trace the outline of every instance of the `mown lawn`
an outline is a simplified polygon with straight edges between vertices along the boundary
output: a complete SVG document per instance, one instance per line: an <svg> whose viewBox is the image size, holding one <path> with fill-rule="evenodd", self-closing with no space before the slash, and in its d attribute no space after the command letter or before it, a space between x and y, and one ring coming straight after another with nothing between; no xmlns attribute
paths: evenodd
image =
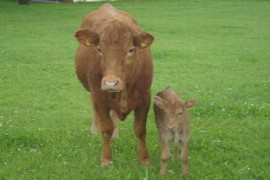
<svg viewBox="0 0 270 180"><path fill-rule="evenodd" d="M270 2L265 0L169 0L146 0L144 1L123 1L111 2L115 7L128 12L136 18L142 28L155 36L155 41L152 47L155 69L152 91L153 95L162 90L169 85L181 94L184 99L196 98L199 102L195 108L191 110L192 120L192 140L190 150L190 179L208 179L212 180L225 179L250 179L263 180L270 179L270 65ZM58 179L123 180L184 179L181 174L181 163L172 158L168 166L168 174L164 177L158 177L160 152L152 108L148 114L147 135L148 144L152 165L148 167L141 167L137 161L136 142L133 130L133 118L131 114L125 122L120 122L120 139L112 141L114 164L108 168L99 167L102 138L89 134L92 112L88 94L79 83L74 72L74 53L78 44L72 34L78 29L81 19L90 11L98 8L103 3L51 4L33 3L22 7L14 0L0 0L0 7L0 180L37 179Z"/></svg>

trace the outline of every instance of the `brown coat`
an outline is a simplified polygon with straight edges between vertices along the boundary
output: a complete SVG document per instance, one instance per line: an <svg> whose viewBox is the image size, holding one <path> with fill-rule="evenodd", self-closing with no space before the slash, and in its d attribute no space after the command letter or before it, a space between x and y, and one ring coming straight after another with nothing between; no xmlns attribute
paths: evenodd
<svg viewBox="0 0 270 180"><path fill-rule="evenodd" d="M113 133L117 137L117 127L116 118L124 120L129 113L133 110L135 111L135 118L134 129L139 141L139 157L142 164L148 164L148 155L145 142L145 138L146 128L145 130L146 119L150 103L150 89L152 81L153 67L150 46L154 39L154 37L148 33L144 32L139 28L135 19L128 14L115 8L109 4L105 4L99 9L88 14L82 21L81 28L74 35L80 43L76 55L76 68L77 76L87 91L91 91L91 98L93 103L95 116L92 125L92 133L101 131L103 137L104 143L101 160L104 166L109 165L111 160L111 154L110 139Z"/></svg>

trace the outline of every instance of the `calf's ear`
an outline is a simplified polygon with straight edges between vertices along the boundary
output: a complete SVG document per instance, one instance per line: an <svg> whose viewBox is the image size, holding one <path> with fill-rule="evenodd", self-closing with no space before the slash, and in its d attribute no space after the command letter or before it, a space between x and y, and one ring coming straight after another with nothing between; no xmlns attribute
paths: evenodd
<svg viewBox="0 0 270 180"><path fill-rule="evenodd" d="M154 96L153 99L155 103L159 108L164 109L165 107L165 100L158 96Z"/></svg>
<svg viewBox="0 0 270 180"><path fill-rule="evenodd" d="M196 99L192 99L190 100L185 102L186 107L188 108L192 108L197 102L197 100Z"/></svg>
<svg viewBox="0 0 270 180"><path fill-rule="evenodd" d="M150 34L146 32L142 32L140 33L136 36L134 38L134 46L136 46L143 49L144 48L145 48L151 45L154 40L154 37Z"/></svg>
<svg viewBox="0 0 270 180"><path fill-rule="evenodd" d="M75 32L75 35L74 35L80 43L86 46L91 46L89 47L97 46L99 42L99 36L98 34L94 32L89 29L83 28L85 29L81 29Z"/></svg>

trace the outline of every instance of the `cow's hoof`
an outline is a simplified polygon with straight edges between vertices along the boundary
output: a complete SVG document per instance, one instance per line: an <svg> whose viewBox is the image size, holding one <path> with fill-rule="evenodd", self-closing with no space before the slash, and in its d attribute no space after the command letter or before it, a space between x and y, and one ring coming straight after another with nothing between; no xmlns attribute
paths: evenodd
<svg viewBox="0 0 270 180"><path fill-rule="evenodd" d="M140 161L141 166L142 165L145 165L146 166L151 164L149 159L144 159Z"/></svg>
<svg viewBox="0 0 270 180"><path fill-rule="evenodd" d="M102 159L101 166L103 167L107 167L111 165L112 163L112 161L104 159L103 161Z"/></svg>

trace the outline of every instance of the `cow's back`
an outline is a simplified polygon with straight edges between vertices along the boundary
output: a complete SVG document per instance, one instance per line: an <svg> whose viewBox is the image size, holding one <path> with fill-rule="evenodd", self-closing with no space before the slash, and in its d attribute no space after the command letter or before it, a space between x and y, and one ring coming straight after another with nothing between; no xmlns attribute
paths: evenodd
<svg viewBox="0 0 270 180"><path fill-rule="evenodd" d="M102 6L97 10L92 12L85 16L81 24L81 28L90 28L90 29L94 28L94 29L101 25L105 22L103 21L113 20L115 19L126 23L130 25L136 25L137 27L137 23L136 21L132 16L125 12L117 9L108 3Z"/></svg>

